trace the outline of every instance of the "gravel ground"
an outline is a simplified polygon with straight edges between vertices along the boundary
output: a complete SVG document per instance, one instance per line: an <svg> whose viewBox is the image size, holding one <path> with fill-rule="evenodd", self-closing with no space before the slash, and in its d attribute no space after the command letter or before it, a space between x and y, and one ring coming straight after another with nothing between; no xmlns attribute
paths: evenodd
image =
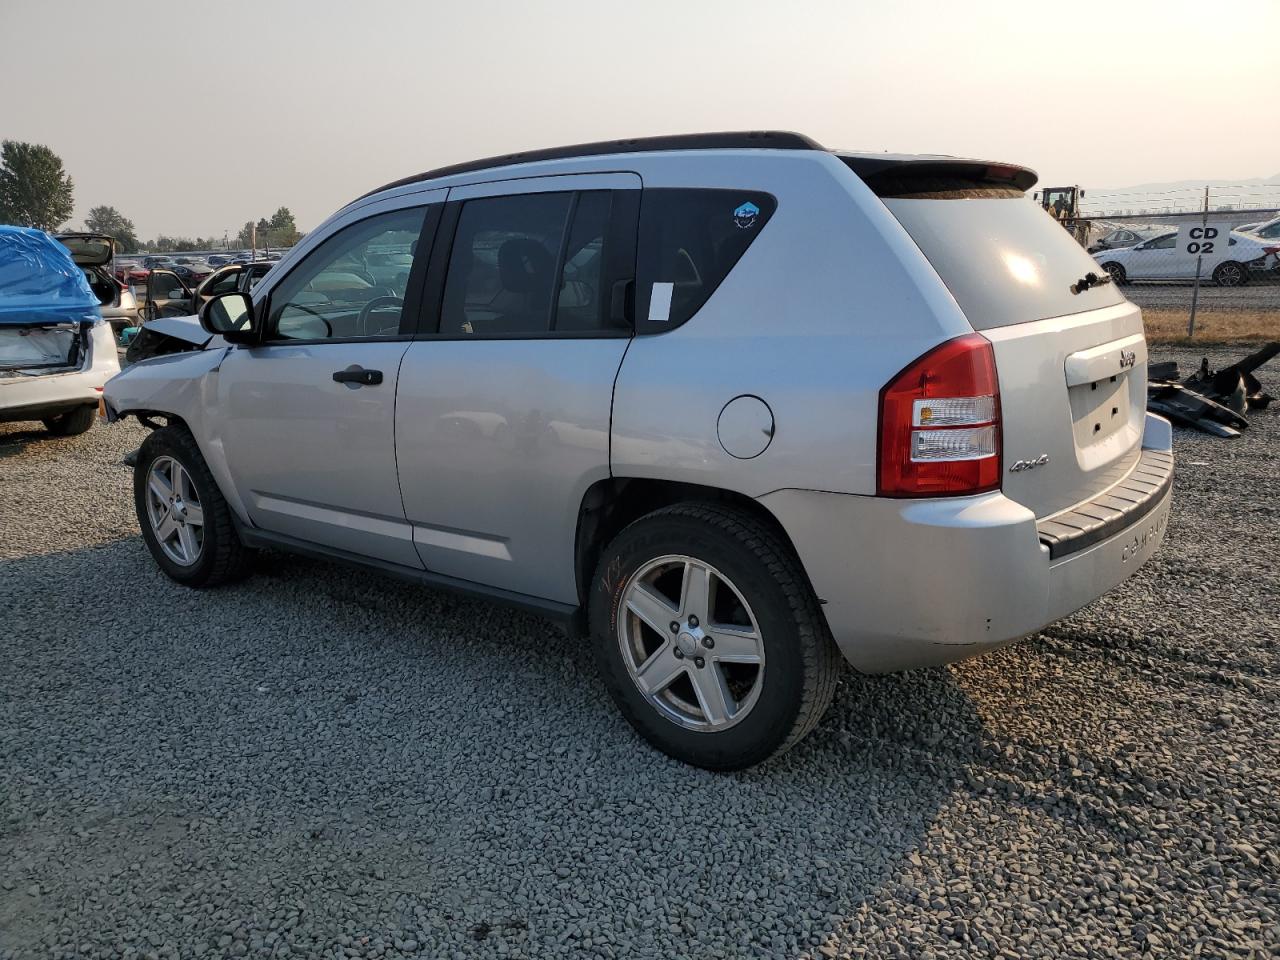
<svg viewBox="0 0 1280 960"><path fill-rule="evenodd" d="M970 663L888 677L846 676L825 722L785 758L743 774L716 775L680 766L642 745L615 712L581 645L526 616L311 561L269 555L253 581L210 593L183 591L160 576L139 540L122 455L144 436L139 426L101 427L70 441L0 426L0 957L92 956L759 957L1273 957L1280 953L1280 768L1276 715L1280 692L1280 511L1275 502L1280 415L1270 411L1238 442L1179 432L1175 510L1164 550L1122 589L1034 638ZM1195 367L1196 354L1156 349L1153 355ZM1280 394L1280 364L1265 379Z"/></svg>

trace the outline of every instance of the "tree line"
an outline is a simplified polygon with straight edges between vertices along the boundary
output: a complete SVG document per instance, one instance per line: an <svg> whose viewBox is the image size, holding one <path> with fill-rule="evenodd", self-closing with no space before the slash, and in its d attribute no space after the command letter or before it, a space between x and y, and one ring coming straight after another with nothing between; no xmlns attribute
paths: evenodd
<svg viewBox="0 0 1280 960"><path fill-rule="evenodd" d="M61 158L45 145L6 140L0 146L0 223L34 227L49 232L65 231L74 206L74 182L64 168ZM132 221L113 206L100 205L91 208L84 222L85 231L114 236L124 254L145 251L162 252L219 248L228 242L238 248L261 247L283 247L293 245L302 236L289 209L281 205L272 216L248 221L234 238L209 237L159 236L149 241L140 240Z"/></svg>

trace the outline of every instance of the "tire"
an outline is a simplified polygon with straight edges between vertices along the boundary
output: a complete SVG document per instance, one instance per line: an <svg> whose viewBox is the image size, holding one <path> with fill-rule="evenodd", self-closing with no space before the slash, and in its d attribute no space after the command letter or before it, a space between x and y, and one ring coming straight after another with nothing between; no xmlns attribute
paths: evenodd
<svg viewBox="0 0 1280 960"><path fill-rule="evenodd" d="M1127 283L1127 275L1123 266L1115 261L1107 262L1102 264L1103 269L1110 275L1114 283L1118 285L1123 285Z"/></svg>
<svg viewBox="0 0 1280 960"><path fill-rule="evenodd" d="M98 409L94 406L85 405L74 410L54 417L46 418L42 421L47 430L55 436L66 437L86 433L93 425Z"/></svg>
<svg viewBox="0 0 1280 960"><path fill-rule="evenodd" d="M673 758L710 770L738 770L788 751L817 724L830 703L843 664L816 599L794 554L778 535L747 513L717 504L688 503L657 510L627 526L603 552L588 597L588 615L600 674L622 713L642 737ZM703 568L710 571L713 600L705 623L691 624L687 612L698 604L671 601L687 592L680 588L681 577ZM700 693L708 684L724 693L723 705L734 699L736 712L725 711L723 721L713 722ZM670 667L684 672L656 694L642 692L637 675L663 673ZM666 590L666 606L652 607L643 627L631 604ZM716 658L748 659L745 648L755 642L760 663L727 663ZM670 615L666 633L659 633L650 623ZM755 641L741 639L754 627ZM726 623L740 624L726 634ZM645 584L648 594L635 592Z"/></svg>
<svg viewBox="0 0 1280 960"><path fill-rule="evenodd" d="M193 437L185 428L174 425L159 429L146 438L138 452L134 469L135 506L143 537L153 557L164 573L178 583L192 587L211 587L245 578L252 569L253 551L243 545L235 530L230 509L220 492ZM190 529L195 549L185 549L189 542L186 538L170 534L161 539L163 521L158 525L152 514L156 502L148 499L164 486L165 481L176 494ZM185 474L185 480L174 482L173 464ZM172 519L178 516L171 499L168 514ZM159 475L157 486L152 486L153 467ZM185 563L177 554L188 554ZM195 522L195 513L200 514L200 523Z"/></svg>
<svg viewBox="0 0 1280 960"><path fill-rule="evenodd" d="M1243 265L1235 261L1225 261L1214 270L1212 277L1217 285L1223 287L1234 287L1246 285L1248 279L1247 270Z"/></svg>

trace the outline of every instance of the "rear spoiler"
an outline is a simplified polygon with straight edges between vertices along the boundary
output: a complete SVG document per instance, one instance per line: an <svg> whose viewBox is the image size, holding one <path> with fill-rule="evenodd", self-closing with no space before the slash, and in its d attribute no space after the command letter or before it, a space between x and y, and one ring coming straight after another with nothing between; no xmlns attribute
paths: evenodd
<svg viewBox="0 0 1280 960"><path fill-rule="evenodd" d="M1038 180L1038 175L1029 168L1012 164L945 157L908 157L837 154L841 160L879 196L909 197L914 195L948 193L977 190L988 194L1000 190L1023 193L1031 189Z"/></svg>

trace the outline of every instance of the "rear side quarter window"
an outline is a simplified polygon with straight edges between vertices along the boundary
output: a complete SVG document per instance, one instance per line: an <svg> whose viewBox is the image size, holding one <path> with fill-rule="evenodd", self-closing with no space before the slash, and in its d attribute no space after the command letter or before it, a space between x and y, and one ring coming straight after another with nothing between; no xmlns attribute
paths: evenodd
<svg viewBox="0 0 1280 960"><path fill-rule="evenodd" d="M703 306L741 258L776 210L777 202L772 195L757 191L687 188L645 188L640 211L635 319L637 333L660 333L685 323Z"/></svg>

